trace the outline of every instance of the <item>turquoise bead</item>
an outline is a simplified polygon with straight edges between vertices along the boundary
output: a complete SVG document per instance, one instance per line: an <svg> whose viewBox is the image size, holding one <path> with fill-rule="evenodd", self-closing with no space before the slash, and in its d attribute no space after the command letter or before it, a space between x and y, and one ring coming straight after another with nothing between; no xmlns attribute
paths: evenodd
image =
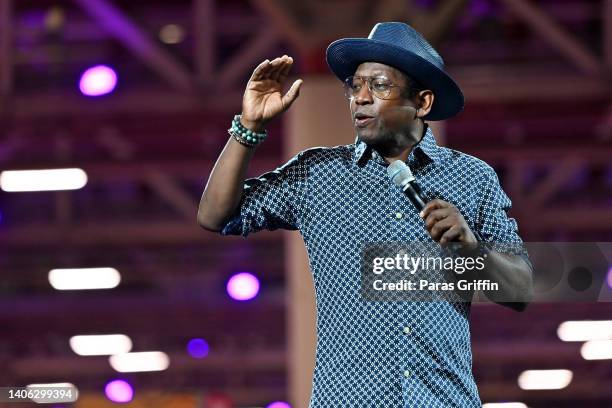
<svg viewBox="0 0 612 408"><path fill-rule="evenodd" d="M236 137L240 139L245 143L254 146L259 144L267 137L267 132L265 131L261 133L256 132L243 126L240 121L241 115L235 115L232 121L230 130Z"/></svg>

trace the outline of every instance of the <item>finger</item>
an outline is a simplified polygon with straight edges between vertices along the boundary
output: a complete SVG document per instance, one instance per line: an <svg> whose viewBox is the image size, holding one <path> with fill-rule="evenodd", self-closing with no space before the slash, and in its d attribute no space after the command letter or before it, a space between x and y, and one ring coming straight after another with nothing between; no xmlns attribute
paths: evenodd
<svg viewBox="0 0 612 408"><path fill-rule="evenodd" d="M260 80L263 74L268 66L270 62L267 58L266 60L262 61L255 69L251 77L252 80Z"/></svg>
<svg viewBox="0 0 612 408"><path fill-rule="evenodd" d="M277 79L282 82L286 79L291 69L293 63L293 59L290 57L286 56L285 63L282 69L279 71Z"/></svg>
<svg viewBox="0 0 612 408"><path fill-rule="evenodd" d="M277 68L276 66L274 70L271 74L270 77L271 80L278 81L281 74L285 69L286 67L286 60L282 59L284 60L281 60Z"/></svg>
<svg viewBox="0 0 612 408"><path fill-rule="evenodd" d="M457 224L453 220L449 218L444 219L439 221L433 226L429 232L432 238L437 242L442 237L445 232Z"/></svg>
<svg viewBox="0 0 612 408"><path fill-rule="evenodd" d="M446 218L450 215L450 212L448 208L443 208L439 209L436 209L430 212L424 222L427 230L431 230L432 227L438 222Z"/></svg>
<svg viewBox="0 0 612 408"><path fill-rule="evenodd" d="M287 57L288 56L284 55L281 57L277 58L278 62L274 62L274 69L272 73L271 74L270 79L277 80L278 78L279 73L284 70L286 62L287 62Z"/></svg>
<svg viewBox="0 0 612 408"><path fill-rule="evenodd" d="M419 215L424 219L427 218L428 214L432 211L436 209L448 207L451 204L447 202L440 199L434 199L426 204L426 205Z"/></svg>
<svg viewBox="0 0 612 408"><path fill-rule="evenodd" d="M288 109L295 100L299 95L299 91L302 83L303 83L303 79L299 79L295 81L287 92L282 98L282 103L285 110Z"/></svg>
<svg viewBox="0 0 612 408"><path fill-rule="evenodd" d="M269 73L267 79L274 80L278 80L278 72L283 68L284 64L283 60L281 58L277 58L271 62L271 68Z"/></svg>
<svg viewBox="0 0 612 408"><path fill-rule="evenodd" d="M276 58L272 60L265 60L268 61L262 68L257 79L257 80L262 81L270 78L270 76L279 64L280 60L279 58Z"/></svg>
<svg viewBox="0 0 612 408"><path fill-rule="evenodd" d="M455 241L459 239L462 233L461 228L459 225L453 225L453 226L444 232L439 241L442 244Z"/></svg>

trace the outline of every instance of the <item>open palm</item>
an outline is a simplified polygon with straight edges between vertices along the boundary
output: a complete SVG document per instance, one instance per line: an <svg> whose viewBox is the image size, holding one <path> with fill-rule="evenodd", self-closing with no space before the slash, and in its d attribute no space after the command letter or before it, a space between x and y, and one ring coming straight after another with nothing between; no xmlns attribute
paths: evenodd
<svg viewBox="0 0 612 408"><path fill-rule="evenodd" d="M243 98L242 115L242 121L244 125L257 131L264 129L267 123L275 117L288 109L299 94L299 90L302 80L298 78L284 96L282 90L294 60L290 57L285 55L272 61L266 60L256 67L246 87Z"/></svg>

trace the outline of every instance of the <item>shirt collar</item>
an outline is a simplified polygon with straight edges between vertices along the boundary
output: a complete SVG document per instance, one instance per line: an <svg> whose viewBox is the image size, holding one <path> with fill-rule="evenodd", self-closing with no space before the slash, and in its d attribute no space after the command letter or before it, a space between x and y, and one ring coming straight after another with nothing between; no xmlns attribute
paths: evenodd
<svg viewBox="0 0 612 408"><path fill-rule="evenodd" d="M435 163L439 161L441 157L442 149L437 144L431 128L425 123L426 129L425 134L419 143L414 147L410 153L408 161L411 162L418 160L415 156L417 151L424 153L424 156L430 161ZM378 156L378 153L372 150L365 142L361 141L356 136L355 143L354 163L357 164L365 157L372 156Z"/></svg>

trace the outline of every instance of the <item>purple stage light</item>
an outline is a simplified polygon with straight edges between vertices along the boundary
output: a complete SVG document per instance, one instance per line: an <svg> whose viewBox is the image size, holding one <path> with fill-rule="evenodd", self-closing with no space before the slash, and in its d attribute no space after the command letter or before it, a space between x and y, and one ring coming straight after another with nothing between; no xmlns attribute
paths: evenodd
<svg viewBox="0 0 612 408"><path fill-rule="evenodd" d="M99 96L107 94L113 91L117 82L117 75L113 69L104 65L100 65L87 69L81 76L79 87L82 93L87 96Z"/></svg>
<svg viewBox="0 0 612 408"><path fill-rule="evenodd" d="M113 380L106 385L105 390L106 397L110 400L114 402L122 403L129 402L132 400L134 394L133 389L130 384L125 381L121 380Z"/></svg>
<svg viewBox="0 0 612 408"><path fill-rule="evenodd" d="M209 352L209 346L205 340L198 338L194 338L189 341L187 347L188 352L193 358L197 358L199 359L203 358L207 356Z"/></svg>
<svg viewBox="0 0 612 408"><path fill-rule="evenodd" d="M608 287L611 289L612 289L612 266L610 266L608 270L606 279Z"/></svg>
<svg viewBox="0 0 612 408"><path fill-rule="evenodd" d="M267 405L266 408L291 408L290 404L280 401L276 401Z"/></svg>
<svg viewBox="0 0 612 408"><path fill-rule="evenodd" d="M253 274L245 272L236 274L230 278L227 284L227 291L230 297L236 300L243 301L252 299L258 294L260 285L258 279Z"/></svg>

